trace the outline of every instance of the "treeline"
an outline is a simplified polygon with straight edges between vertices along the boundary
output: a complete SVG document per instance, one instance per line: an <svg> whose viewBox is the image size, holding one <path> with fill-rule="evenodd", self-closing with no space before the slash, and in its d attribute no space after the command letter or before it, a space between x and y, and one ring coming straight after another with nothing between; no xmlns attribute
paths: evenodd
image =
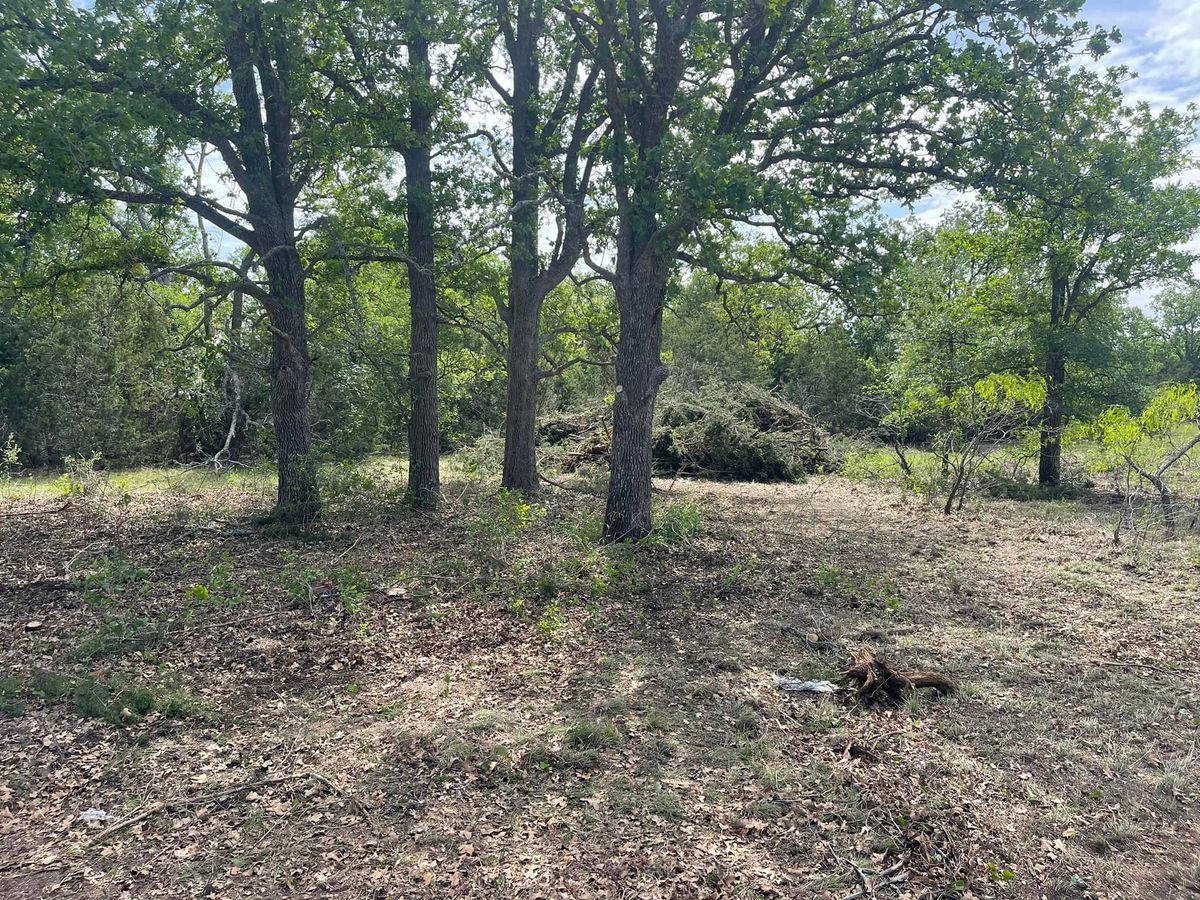
<svg viewBox="0 0 1200 900"><path fill-rule="evenodd" d="M612 412L606 537L636 538L649 532L655 400L665 380L745 382L781 391L839 430L877 427L914 402L993 372L1017 372L1040 381L1040 479L1061 479L1061 437L1072 414L1118 401L1137 406L1158 381L1195 377L1197 294L1185 285L1163 294L1154 320L1125 305L1129 293L1188 277L1194 257L1184 247L1200 225L1200 195L1183 181L1196 128L1192 115L1125 104L1121 88L1131 73L1082 65L1105 54L1114 35L1076 20L1074 0L937 3L574 3L361 3L219 0L186 4L113 0L86 9L47 0L12 0L0 14L0 235L5 289L0 314L0 425L33 464L96 450L117 463L172 456L221 460L270 452L278 462L277 520L302 523L319 518L318 459L396 447L408 453L408 501L433 506L440 493L440 455L492 428L504 429L503 485L536 491L538 412L608 395ZM880 204L916 201L942 185L979 196L934 231L896 225Z"/></svg>

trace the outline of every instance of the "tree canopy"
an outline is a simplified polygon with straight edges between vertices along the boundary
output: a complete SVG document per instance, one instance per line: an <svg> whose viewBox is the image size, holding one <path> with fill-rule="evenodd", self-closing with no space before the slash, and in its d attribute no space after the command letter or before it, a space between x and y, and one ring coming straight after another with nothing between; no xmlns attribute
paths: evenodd
<svg viewBox="0 0 1200 900"><path fill-rule="evenodd" d="M1150 397L1157 377L1195 377L1186 289L1167 289L1154 319L1123 306L1130 295L1187 279L1195 258L1187 243L1200 227L1200 194L1187 181L1195 114L1126 103L1127 71L1094 66L1119 34L1078 20L1078 1L974 0L968 4L656 1L648 4L500 2L471 7L439 2L344 4L214 0L188 5L116 0L85 6L51 0L13 0L0 17L0 171L8 349L6 428L26 435L50 396L19 365L39 343L72 334L44 299L74 304L86 321L105 315L89 297L110 292L164 320L160 339L174 379L197 385L173 452L202 454L218 466L235 451L274 453L279 479L275 518L299 523L320 517L319 460L394 447L407 453L410 503L437 503L442 453L497 427L504 433L503 485L529 493L538 491L538 413L608 397L613 411L606 537L635 540L650 532L655 398L672 370L690 385L744 380L788 395L840 430L870 429L882 385L938 385L944 399L993 375L1040 376L1048 389L1040 420L1043 481L1058 481L1062 433L1074 416ZM885 204L918 202L936 188L973 197L933 229L897 223ZM29 458L65 456L45 423Z"/></svg>

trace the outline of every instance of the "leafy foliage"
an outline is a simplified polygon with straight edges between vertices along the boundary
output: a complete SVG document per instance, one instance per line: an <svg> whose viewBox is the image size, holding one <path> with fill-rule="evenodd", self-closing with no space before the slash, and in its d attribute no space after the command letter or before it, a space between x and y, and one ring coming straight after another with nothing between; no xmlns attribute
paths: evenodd
<svg viewBox="0 0 1200 900"><path fill-rule="evenodd" d="M1171 537L1177 533L1185 507L1195 506L1197 514L1191 518L1194 525L1200 516L1200 448L1200 389L1193 384L1164 384L1141 412L1136 415L1124 407L1111 407L1098 417L1088 430L1099 442L1109 467L1123 473L1128 513L1132 517L1141 499L1142 490L1147 487L1156 494L1158 508L1154 511ZM1118 537L1125 520L1124 516L1117 526Z"/></svg>
<svg viewBox="0 0 1200 900"><path fill-rule="evenodd" d="M891 408L881 422L891 433L895 452L907 477L914 478L915 474L905 454L904 442L910 429L919 429L930 435L930 447L942 464L935 483L926 487L945 492L944 512L948 514L956 508L961 508L968 492L974 486L981 467L993 452L1026 425L1046 400L1046 387L1042 378L995 373L950 389L923 380L894 383Z"/></svg>
<svg viewBox="0 0 1200 900"><path fill-rule="evenodd" d="M728 480L773 481L799 481L809 474L836 470L838 463L826 433L802 408L772 392L744 383L729 385L710 383L692 390L670 385L657 409L652 448L654 470L662 475L686 475ZM547 429L551 436L569 439L562 465L568 471L576 471L581 465L606 460L610 448L603 408L593 408L573 417L551 421Z"/></svg>

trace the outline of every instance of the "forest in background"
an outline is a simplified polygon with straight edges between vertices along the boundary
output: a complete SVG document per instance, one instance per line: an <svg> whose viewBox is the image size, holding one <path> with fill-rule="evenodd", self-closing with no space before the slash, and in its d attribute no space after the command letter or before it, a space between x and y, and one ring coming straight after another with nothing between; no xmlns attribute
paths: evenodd
<svg viewBox="0 0 1200 900"><path fill-rule="evenodd" d="M1143 486L1174 523L1180 501L1165 485L1189 459L1200 352L1200 299L1193 272L1200 197L1194 181L1195 112L1124 102L1131 71L1102 64L1118 33L1073 19L1076 3L981 2L958 11L933 4L710 8L701 3L593 10L531 2L513 6L217 4L212 11L116 2L85 9L35 2L14 3L4 19L3 289L0 298L0 424L6 468L278 463L277 519L302 523L320 517L320 465L389 452L406 456L412 504L437 503L440 454L474 446L500 468L503 486L532 493L541 485L537 460L611 463L607 536L636 538L650 531L651 471L771 480L841 466L823 431L891 447L902 480L953 505L998 470L992 454L1023 447L1037 473L1013 465L1007 478L1059 491L1084 484L1098 467ZM913 203L939 187L966 197L933 225L884 215L884 202ZM1063 442L1102 448L1063 470ZM762 403L736 400L748 391L770 392Z"/></svg>

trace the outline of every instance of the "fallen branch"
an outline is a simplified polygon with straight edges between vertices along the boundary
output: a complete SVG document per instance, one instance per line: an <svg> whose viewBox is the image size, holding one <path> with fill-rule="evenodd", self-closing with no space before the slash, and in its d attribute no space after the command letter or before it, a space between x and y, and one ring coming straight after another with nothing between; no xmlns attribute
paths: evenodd
<svg viewBox="0 0 1200 900"><path fill-rule="evenodd" d="M347 800L351 807L374 828L367 805L325 776L313 770L304 770L297 773L249 782L230 789L198 797L183 795L149 804L146 809L98 832L84 847L89 850L111 837L137 824L170 807L182 805L193 805L206 806L251 790L283 783L311 778L320 782Z"/></svg>
<svg viewBox="0 0 1200 900"><path fill-rule="evenodd" d="M51 515L63 512L72 506L69 500L61 506L53 509L34 510L6 513L0 513L0 518L18 518L37 515Z"/></svg>
<svg viewBox="0 0 1200 900"><path fill-rule="evenodd" d="M214 622L203 623L198 625L185 625L179 632L188 635L205 631L248 624L282 615L286 611L279 609L275 609L234 619L230 619Z"/></svg>
<svg viewBox="0 0 1200 900"><path fill-rule="evenodd" d="M145 820L156 813L166 808L169 804L161 801L157 801L150 804L141 812L100 831L84 847L89 849L111 836Z"/></svg>
<svg viewBox="0 0 1200 900"><path fill-rule="evenodd" d="M848 866L854 870L863 886L861 891L850 897L863 897L872 892L872 885L867 875L864 870L851 860L844 859L831 849L831 852L835 860L843 865Z"/></svg>
<svg viewBox="0 0 1200 900"><path fill-rule="evenodd" d="M869 882L862 870L855 867L864 883L864 889L844 896L841 900L860 900L873 894L876 888L884 886L892 886L907 881L911 873L907 871L899 871L903 865L903 860L875 875L876 880Z"/></svg>
<svg viewBox="0 0 1200 900"><path fill-rule="evenodd" d="M583 488L567 484L563 482L552 479L540 471L538 474L541 480L553 486L563 490L587 494L591 492Z"/></svg>
<svg viewBox="0 0 1200 900"><path fill-rule="evenodd" d="M1184 668L1172 669L1153 663L1097 658L1089 660L1095 664L1123 668L1140 668L1166 675L1177 676L1191 674L1197 674L1197 670Z"/></svg>

